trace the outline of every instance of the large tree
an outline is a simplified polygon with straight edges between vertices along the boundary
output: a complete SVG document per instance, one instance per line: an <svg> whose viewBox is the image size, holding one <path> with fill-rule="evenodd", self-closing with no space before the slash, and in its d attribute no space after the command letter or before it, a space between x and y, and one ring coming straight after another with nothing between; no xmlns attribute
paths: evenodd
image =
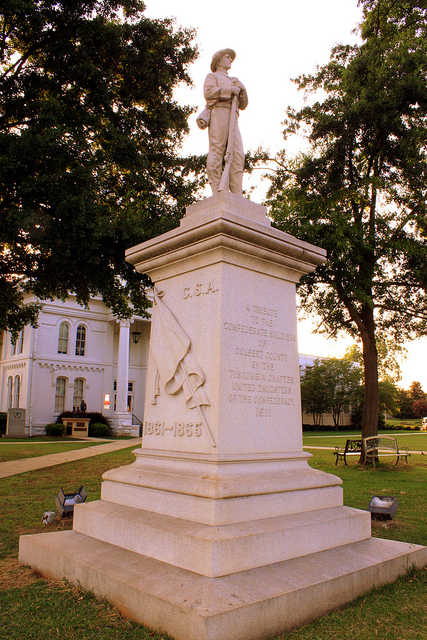
<svg viewBox="0 0 427 640"><path fill-rule="evenodd" d="M192 31L178 28L169 20L150 20L144 16L145 5L140 0L3 0L0 10L0 329L19 330L23 323L36 321L37 308L23 304L25 292L30 292L40 298L64 297L74 291L80 303L87 304L91 295L99 294L119 316L129 314L129 302L141 312L145 304L144 289L145 279L124 261L124 249L174 226L191 198L197 178L188 179L194 164L179 158L179 146L186 130L190 108L178 106L172 94L179 82L189 83L188 66L196 57Z"/></svg>
<svg viewBox="0 0 427 640"><path fill-rule="evenodd" d="M427 2L412 0L363 0L364 19L360 27L361 45L335 46L329 62L313 75L305 75L295 80L299 88L314 95L314 101L298 111L288 109L284 139L296 133L305 134L309 143L308 152L295 159L288 159L284 151L277 159L279 168L272 180L268 201L271 214L279 227L327 250L328 260L312 274L305 277L300 292L305 310L321 314L323 329L336 336L342 330L361 340L363 351L365 390L362 437L377 434L379 402L377 336L391 336L397 343L425 332L427 317L427 259L425 235L427 226Z"/></svg>

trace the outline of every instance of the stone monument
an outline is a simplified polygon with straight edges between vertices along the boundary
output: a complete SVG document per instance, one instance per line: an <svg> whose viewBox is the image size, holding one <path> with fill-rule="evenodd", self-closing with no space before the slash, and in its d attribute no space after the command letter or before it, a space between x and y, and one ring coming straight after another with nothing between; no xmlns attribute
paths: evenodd
<svg viewBox="0 0 427 640"><path fill-rule="evenodd" d="M10 408L7 413L7 417L6 436L8 437L17 438L28 437L28 433L25 426L26 416L26 410L18 408Z"/></svg>
<svg viewBox="0 0 427 640"><path fill-rule="evenodd" d="M269 638L343 605L370 588L395 579L413 564L423 566L427 561L427 548L370 537L370 513L343 506L341 479L309 467L310 454L303 451L302 440L295 287L302 275L312 271L327 258L324 251L271 227L265 208L225 189L215 188L212 197L188 207L179 228L127 250L127 259L152 279L155 288L142 446L135 450L135 463L104 473L101 500L76 506L73 531L24 536L20 540L20 562L29 564L46 576L63 577L106 598L127 615L180 640L232 640Z"/></svg>

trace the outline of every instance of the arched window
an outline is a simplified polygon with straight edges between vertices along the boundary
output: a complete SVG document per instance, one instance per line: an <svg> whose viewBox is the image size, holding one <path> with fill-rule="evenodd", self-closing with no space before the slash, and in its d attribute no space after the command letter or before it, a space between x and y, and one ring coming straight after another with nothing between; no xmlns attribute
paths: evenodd
<svg viewBox="0 0 427 640"><path fill-rule="evenodd" d="M18 354L22 354L23 352L24 333L24 330L22 329L19 335L18 340L18 351L17 349Z"/></svg>
<svg viewBox="0 0 427 640"><path fill-rule="evenodd" d="M11 409L13 404L13 380L12 376L8 376L7 387L7 409Z"/></svg>
<svg viewBox="0 0 427 640"><path fill-rule="evenodd" d="M76 342L76 347L75 354L78 356L84 356L85 354L86 333L86 329L84 325L80 325L77 327Z"/></svg>
<svg viewBox="0 0 427 640"><path fill-rule="evenodd" d="M23 350L23 343L24 333L22 329L16 338L11 337L11 355L13 356L18 354L22 354Z"/></svg>
<svg viewBox="0 0 427 640"><path fill-rule="evenodd" d="M63 377L58 377L56 380L55 403L55 413L62 413L65 409L66 392L67 384L67 378Z"/></svg>
<svg viewBox="0 0 427 640"><path fill-rule="evenodd" d="M14 388L13 398L14 404L14 408L19 408L20 396L20 388L21 384L20 377L18 374L16 377L15 375Z"/></svg>
<svg viewBox="0 0 427 640"><path fill-rule="evenodd" d="M76 378L74 382L73 406L79 409L84 398L84 386L85 380L82 378Z"/></svg>
<svg viewBox="0 0 427 640"><path fill-rule="evenodd" d="M69 329L69 324L66 322L62 322L59 327L58 350L58 354L67 354L68 352Z"/></svg>

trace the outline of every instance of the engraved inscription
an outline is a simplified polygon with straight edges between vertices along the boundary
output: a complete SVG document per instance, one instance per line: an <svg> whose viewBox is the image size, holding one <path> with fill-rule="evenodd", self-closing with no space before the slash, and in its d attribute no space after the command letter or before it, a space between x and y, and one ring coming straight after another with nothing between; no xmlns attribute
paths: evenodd
<svg viewBox="0 0 427 640"><path fill-rule="evenodd" d="M202 434L202 422L194 422L196 423L182 421L176 422L172 425L168 425L163 421L159 421L153 422L149 421L145 421L144 426L144 435L148 435L165 436L169 435L173 437L193 437L191 436L200 437Z"/></svg>
<svg viewBox="0 0 427 640"><path fill-rule="evenodd" d="M219 288L215 280L213 279L206 282L197 283L192 286L184 287L183 292L183 298L188 299L193 297L197 297L214 293L219 290Z"/></svg>
<svg viewBox="0 0 427 640"><path fill-rule="evenodd" d="M247 304L242 310L242 317L235 320L226 319L223 325L225 330L236 334L236 343L230 363L235 363L228 370L229 387L228 400L231 404L252 405L257 418L275 418L275 412L286 406L295 406L295 377L286 373L289 352L294 348L290 343L296 342L296 335L290 332L282 331L278 325L281 320L279 310L274 308L255 304Z"/></svg>

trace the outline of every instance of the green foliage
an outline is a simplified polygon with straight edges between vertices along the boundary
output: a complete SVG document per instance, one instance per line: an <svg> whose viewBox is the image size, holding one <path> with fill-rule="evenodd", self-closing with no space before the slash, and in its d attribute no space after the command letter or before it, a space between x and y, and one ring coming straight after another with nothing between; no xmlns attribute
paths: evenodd
<svg viewBox="0 0 427 640"><path fill-rule="evenodd" d="M362 45L353 46L339 45L333 49L329 63L310 76L302 76L296 80L298 88L314 95L314 102L297 111L288 108L284 139L296 133L305 134L310 145L308 152L293 160L283 151L277 158L278 169L272 181L267 204L278 227L327 250L328 260L311 274L304 277L299 291L305 311L320 314L324 331L336 336L342 330L362 340L365 377L365 396L363 426L364 438L376 433L379 406L377 336L400 342L425 332L427 325L427 157L427 7L424 1L363 0L364 20L361 26Z"/></svg>
<svg viewBox="0 0 427 640"><path fill-rule="evenodd" d="M47 424L45 428L46 436L53 437L60 437L64 435L65 433L65 427L63 424L53 423L49 423L51 424Z"/></svg>
<svg viewBox="0 0 427 640"><path fill-rule="evenodd" d="M410 419L427 415L426 395L422 388L421 384L417 381L413 381L410 386L409 390L399 389L398 408L398 414L400 418L406 419Z"/></svg>
<svg viewBox="0 0 427 640"><path fill-rule="evenodd" d="M147 304L143 288L149 281L124 260L125 249L175 226L204 178L196 178L200 163L197 158L180 159L179 150L191 108L178 106L172 95L179 82L190 83L187 69L196 56L191 30L174 27L172 20L150 20L144 16L144 4L139 0L106 0L35 1L7 0L0 7L0 329L19 330L24 323L36 323L38 303L24 304L25 292L30 292L42 300L53 297L65 298L72 291L80 304L87 304L91 295L99 294L120 318L130 314L129 304L143 314Z"/></svg>
<svg viewBox="0 0 427 640"><path fill-rule="evenodd" d="M399 389L398 406L398 414L399 418L404 419L410 419L414 418L412 409L413 405L413 401L410 396L408 391L403 389Z"/></svg>
<svg viewBox="0 0 427 640"><path fill-rule="evenodd" d="M110 428L104 423L95 423L89 425L89 437L100 437L100 438L104 437L108 438L110 435Z"/></svg>
<svg viewBox="0 0 427 640"><path fill-rule="evenodd" d="M413 381L410 386L409 391L409 395L411 399L413 402L418 401L424 401L426 397L426 395L422 388L422 387L421 383L417 381Z"/></svg>
<svg viewBox="0 0 427 640"><path fill-rule="evenodd" d="M322 421L322 415L328 411L326 381L322 374L320 358L314 362L313 367L307 367L304 372L301 378L301 400L303 412L312 414L314 426L317 431Z"/></svg>
<svg viewBox="0 0 427 640"><path fill-rule="evenodd" d="M401 378L401 371L399 358L406 357L407 350L400 344L381 335L376 338L376 344L378 356L378 376L380 381L389 381L396 384ZM350 361L359 363L363 371L363 353L359 343L355 343L348 348L347 347L344 357Z"/></svg>
<svg viewBox="0 0 427 640"><path fill-rule="evenodd" d="M109 426L109 423L108 418L105 417L102 413L98 412L86 412L86 417L90 418L90 421L89 426L100 423Z"/></svg>
<svg viewBox="0 0 427 640"><path fill-rule="evenodd" d="M350 405L355 398L360 384L360 368L345 359L328 358L315 360L313 366L306 368L301 380L301 398L304 411L312 414L315 428L318 429L322 421L322 414L331 412L336 430L338 430L341 414L346 406Z"/></svg>

